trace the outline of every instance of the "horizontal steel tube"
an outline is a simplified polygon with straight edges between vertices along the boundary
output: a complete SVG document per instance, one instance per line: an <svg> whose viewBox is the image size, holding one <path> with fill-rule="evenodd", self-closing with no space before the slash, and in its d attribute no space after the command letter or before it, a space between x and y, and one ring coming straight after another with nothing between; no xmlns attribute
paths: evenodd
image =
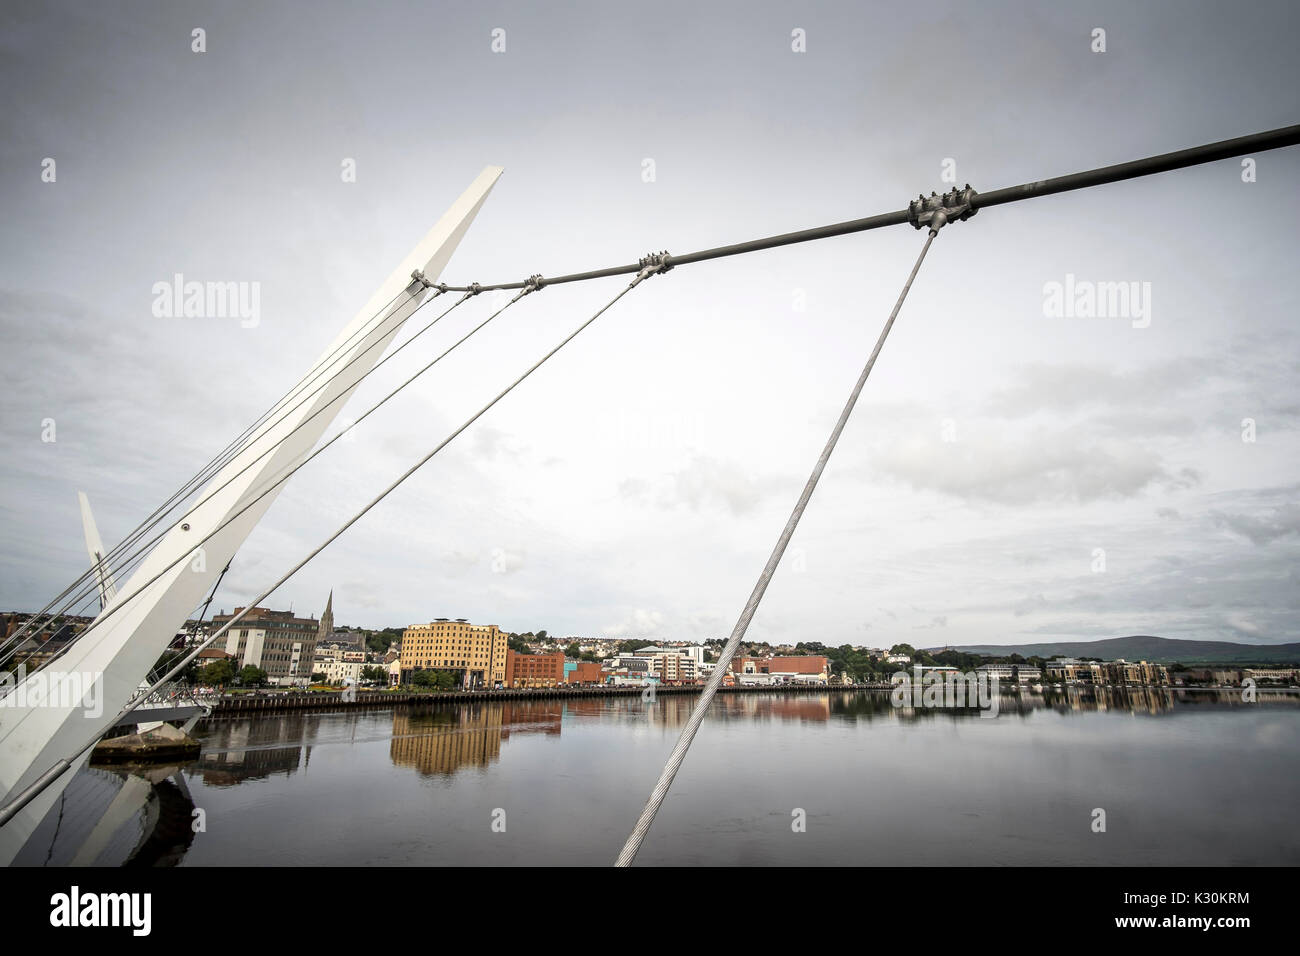
<svg viewBox="0 0 1300 956"><path fill-rule="evenodd" d="M977 209L1057 193L1096 186L1188 167L1255 152L1300 144L1300 124L1279 129L1087 171L977 194L974 204Z"/></svg>
<svg viewBox="0 0 1300 956"><path fill-rule="evenodd" d="M1179 169L1241 155L1300 144L1300 124L1078 173L977 194L974 205L977 209ZM905 209L897 211L674 256L670 255L666 261L671 267L907 223L908 215ZM640 263L541 279L539 287L635 273L641 269ZM522 290L528 282L480 285L481 291ZM447 291L468 292L470 287L446 286Z"/></svg>

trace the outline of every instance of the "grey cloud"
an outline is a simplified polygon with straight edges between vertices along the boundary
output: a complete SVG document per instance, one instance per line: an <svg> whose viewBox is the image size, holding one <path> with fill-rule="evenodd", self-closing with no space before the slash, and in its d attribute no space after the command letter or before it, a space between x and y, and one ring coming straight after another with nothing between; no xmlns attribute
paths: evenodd
<svg viewBox="0 0 1300 956"><path fill-rule="evenodd" d="M917 488L926 488L962 498L1017 505L1046 501L1090 501L1134 496L1150 488L1185 489L1197 485L1201 475L1189 467L1170 469L1152 449L1116 441L1087 441L1067 432L1051 433L1041 429L1022 438L967 439L961 442L913 441L886 446L877 453L874 463L879 472Z"/></svg>
<svg viewBox="0 0 1300 956"><path fill-rule="evenodd" d="M1255 545L1262 546L1281 538L1300 533L1300 504L1288 503L1275 508L1270 513L1258 517L1246 514L1233 514L1220 511L1211 511L1209 516L1213 523L1217 526L1249 539Z"/></svg>

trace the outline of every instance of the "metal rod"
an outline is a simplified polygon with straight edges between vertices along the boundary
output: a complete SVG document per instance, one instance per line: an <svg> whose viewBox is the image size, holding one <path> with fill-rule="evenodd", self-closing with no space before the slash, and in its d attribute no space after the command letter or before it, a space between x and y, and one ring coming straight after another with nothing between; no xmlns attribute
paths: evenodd
<svg viewBox="0 0 1300 956"><path fill-rule="evenodd" d="M1110 166L1005 188L977 195L974 205L977 209L1179 169L1241 155L1300 144L1300 124ZM699 251L666 259L667 266L671 267L908 223L907 209ZM634 264L540 279L540 287L638 272L641 265ZM483 291L522 289L526 281L480 286ZM469 287L446 286L446 291L469 292Z"/></svg>
<svg viewBox="0 0 1300 956"><path fill-rule="evenodd" d="M1151 175L1256 152L1300 144L1300 124L1274 130L1091 170L977 194L974 203L976 209Z"/></svg>

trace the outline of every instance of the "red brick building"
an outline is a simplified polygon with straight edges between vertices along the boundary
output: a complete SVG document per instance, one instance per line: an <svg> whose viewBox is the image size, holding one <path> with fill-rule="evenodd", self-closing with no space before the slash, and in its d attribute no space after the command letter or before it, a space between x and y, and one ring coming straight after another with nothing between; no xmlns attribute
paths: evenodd
<svg viewBox="0 0 1300 956"><path fill-rule="evenodd" d="M829 660L826 656L808 655L804 656L776 656L767 660L767 672L774 675L827 678L829 674Z"/></svg>
<svg viewBox="0 0 1300 956"><path fill-rule="evenodd" d="M584 661L577 661L575 669L566 674L566 682L572 684L583 684L602 683L604 679L600 662Z"/></svg>
<svg viewBox="0 0 1300 956"><path fill-rule="evenodd" d="M509 688L520 687L545 687L562 685L565 680L564 664L565 656L563 652L556 652L549 654L519 654L512 649L507 651L505 668L505 686Z"/></svg>
<svg viewBox="0 0 1300 956"><path fill-rule="evenodd" d="M733 660L730 670L732 674L753 676L762 675L769 675L773 682L802 682L809 681L826 682L829 677L829 661L827 657L818 655L795 655L758 658L748 657L738 657Z"/></svg>

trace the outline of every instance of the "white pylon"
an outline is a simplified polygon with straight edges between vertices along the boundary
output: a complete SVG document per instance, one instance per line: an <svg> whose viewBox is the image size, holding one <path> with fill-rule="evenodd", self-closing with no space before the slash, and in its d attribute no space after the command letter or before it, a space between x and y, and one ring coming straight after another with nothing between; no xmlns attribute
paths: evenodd
<svg viewBox="0 0 1300 956"><path fill-rule="evenodd" d="M95 573L99 592L101 612L117 594L113 576L104 559L106 552L95 522L86 493L78 491L85 541L92 569Z"/></svg>
<svg viewBox="0 0 1300 956"><path fill-rule="evenodd" d="M375 316L401 297L418 269L432 282L441 274L503 169L488 166L377 290L293 391L291 410L268 419L209 484L186 515L169 530L103 610L95 629L74 643L51 668L31 675L8 695L0 712L0 791L9 802L60 760L71 756L88 740L103 733L130 699L171 640L199 604L278 493L279 487L263 495L267 486L305 459L364 375L374 366L408 317L432 293L426 286L392 310L389 321L372 322ZM0 866L11 862L87 756L88 752L0 829ZM76 702L46 695L40 703L30 703L42 689L65 677L64 689L73 685L72 674L92 689ZM323 368L331 370L327 383L312 378ZM204 560L182 560L196 555L201 540Z"/></svg>

